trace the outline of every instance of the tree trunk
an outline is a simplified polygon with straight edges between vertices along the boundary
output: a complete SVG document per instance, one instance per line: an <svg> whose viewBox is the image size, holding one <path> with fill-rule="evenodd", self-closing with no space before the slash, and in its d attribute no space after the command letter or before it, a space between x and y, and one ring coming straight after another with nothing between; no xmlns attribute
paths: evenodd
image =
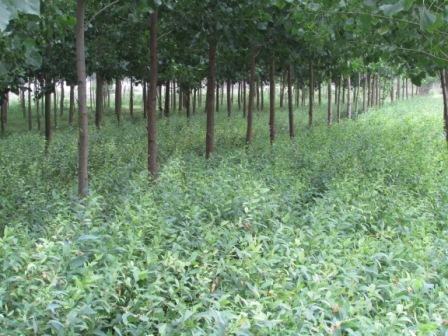
<svg viewBox="0 0 448 336"><path fill-rule="evenodd" d="M366 112L367 110L367 84L368 78L365 74L364 76L363 87L363 112Z"/></svg>
<svg viewBox="0 0 448 336"><path fill-rule="evenodd" d="M25 93L25 89L21 89L19 93L21 109L22 109L23 118L26 119L26 104Z"/></svg>
<svg viewBox="0 0 448 336"><path fill-rule="evenodd" d="M401 81L399 76L397 80L396 96L397 100L400 100L400 91L401 93L400 83Z"/></svg>
<svg viewBox="0 0 448 336"><path fill-rule="evenodd" d="M37 96L35 93L36 109L36 115L38 131L42 130L41 129L41 115L40 108L41 104L40 99L39 100ZM35 81L34 86L37 93L37 81Z"/></svg>
<svg viewBox="0 0 448 336"><path fill-rule="evenodd" d="M156 109L157 84L158 76L158 34L157 30L158 26L158 9L155 9L150 17L150 75L148 109L147 127L148 133L148 170L150 175L154 180L157 176L158 171L157 162L157 129L156 124L157 120Z"/></svg>
<svg viewBox="0 0 448 336"><path fill-rule="evenodd" d="M306 97L305 90L305 84L303 83L301 83L301 91L302 93L301 98L302 96L301 101L301 105L304 106L305 106Z"/></svg>
<svg viewBox="0 0 448 336"><path fill-rule="evenodd" d="M57 105L57 84L55 81L54 88L54 94L53 107L54 125L55 130L57 126L57 116L58 112Z"/></svg>
<svg viewBox="0 0 448 336"><path fill-rule="evenodd" d="M342 80L342 76L338 78L337 93L337 114L336 119L338 124L339 123L341 118L340 112L341 110L341 92Z"/></svg>
<svg viewBox="0 0 448 336"><path fill-rule="evenodd" d="M238 82L238 91L237 95L238 107L239 112L241 109L241 82Z"/></svg>
<svg viewBox="0 0 448 336"><path fill-rule="evenodd" d="M1 98L0 115L0 125L1 133L4 134L6 130L7 119L8 107L8 93L4 93Z"/></svg>
<svg viewBox="0 0 448 336"><path fill-rule="evenodd" d="M231 81L229 78L227 81L227 113L228 117L231 117L232 108L231 95Z"/></svg>
<svg viewBox="0 0 448 336"><path fill-rule="evenodd" d="M355 115L359 115L358 114L359 108L358 110L359 102L359 96L361 84L361 76L359 72L357 74L357 78L356 93L354 101L354 109Z"/></svg>
<svg viewBox="0 0 448 336"><path fill-rule="evenodd" d="M142 98L143 116L145 118L147 118L147 85L146 81L144 81L142 91L143 89Z"/></svg>
<svg viewBox="0 0 448 336"><path fill-rule="evenodd" d="M247 121L246 144L247 146L251 144L253 135L253 116L255 93L256 68L256 58L258 51L253 47L251 56L250 67L249 90L249 97L247 115Z"/></svg>
<svg viewBox="0 0 448 336"><path fill-rule="evenodd" d="M281 81L280 96L280 109L284 108L283 107L284 97L285 85L285 81L283 73L282 75Z"/></svg>
<svg viewBox="0 0 448 336"><path fill-rule="evenodd" d="M177 105L177 99L176 88L177 86L175 80L173 83L173 106L172 111L175 113Z"/></svg>
<svg viewBox="0 0 448 336"><path fill-rule="evenodd" d="M295 104L296 108L298 108L300 101L300 87L298 79L295 84Z"/></svg>
<svg viewBox="0 0 448 336"><path fill-rule="evenodd" d="M409 93L408 82L408 78L406 78L405 81L406 98L407 100L409 97Z"/></svg>
<svg viewBox="0 0 448 336"><path fill-rule="evenodd" d="M75 99L74 95L75 95L74 85L70 85L70 95L69 112L69 119L68 121L70 126L71 124L72 126L74 113L75 105Z"/></svg>
<svg viewBox="0 0 448 336"><path fill-rule="evenodd" d="M45 131L46 147L49 147L48 146L51 141L52 136L51 121L51 111L52 107L51 104L51 100L52 92L48 90L48 84L46 89L45 96Z"/></svg>
<svg viewBox="0 0 448 336"><path fill-rule="evenodd" d="M212 34L209 38L208 45L209 43L209 52L208 59L209 63L208 68L207 93L206 102L207 124L206 137L206 158L209 159L211 154L214 150L214 108L215 110L214 101L216 77L216 56L217 44L216 37Z"/></svg>
<svg viewBox="0 0 448 336"><path fill-rule="evenodd" d="M322 103L322 94L321 87L321 83L319 80L318 87L318 104L321 105Z"/></svg>
<svg viewBox="0 0 448 336"><path fill-rule="evenodd" d="M85 7L85 0L78 0L77 13L76 38L76 59L78 82L79 117L79 157L78 190L79 196L82 198L86 196L88 191L88 120L86 94L86 74L85 51L84 31L85 31L84 17Z"/></svg>
<svg viewBox="0 0 448 336"><path fill-rule="evenodd" d="M309 116L308 125L310 127L312 127L313 122L314 104L314 77L313 64L314 63L310 62L309 67L309 94L309 109L308 118Z"/></svg>
<svg viewBox="0 0 448 336"><path fill-rule="evenodd" d="M96 101L95 120L95 124L97 129L100 129L101 126L103 121L104 108L103 103L103 86L104 82L102 77L101 75L97 73L96 76Z"/></svg>
<svg viewBox="0 0 448 336"><path fill-rule="evenodd" d="M192 112L194 116L196 114L196 110L197 96L197 89L195 89L197 88L193 89L193 97Z"/></svg>
<svg viewBox="0 0 448 336"><path fill-rule="evenodd" d="M347 114L349 119L352 119L352 107L351 90L351 77L349 74L347 77Z"/></svg>
<svg viewBox="0 0 448 336"><path fill-rule="evenodd" d="M166 82L165 91L165 100L164 113L165 117L169 117L170 113L170 81L168 81Z"/></svg>
<svg viewBox="0 0 448 336"><path fill-rule="evenodd" d="M65 93L64 81L65 80L61 80L60 101L60 116L63 116L64 112Z"/></svg>
<svg viewBox="0 0 448 336"><path fill-rule="evenodd" d="M260 92L259 80L257 80L256 83L256 107L257 111L260 111L260 94L259 90Z"/></svg>
<svg viewBox="0 0 448 336"><path fill-rule="evenodd" d="M288 89L288 106L289 132L290 138L294 138L295 137L294 116L293 104L292 85L292 65L290 64L289 63L287 75Z"/></svg>
<svg viewBox="0 0 448 336"><path fill-rule="evenodd" d="M117 120L118 125L120 125L121 120L122 96L122 82L121 80L117 78L116 80L115 91L115 112Z"/></svg>
<svg viewBox="0 0 448 336"><path fill-rule="evenodd" d="M31 131L32 129L32 108L31 91L31 82L29 79L28 84L28 121L28 130Z"/></svg>
<svg viewBox="0 0 448 336"><path fill-rule="evenodd" d="M393 79L391 84L390 91L390 95L391 103L395 102L394 101L395 94L394 89L394 84Z"/></svg>
<svg viewBox="0 0 448 336"><path fill-rule="evenodd" d="M219 82L217 82L216 85L216 102L215 106L216 108L216 112L219 112L220 104L219 98L220 92L219 93L220 89Z"/></svg>
<svg viewBox="0 0 448 336"><path fill-rule="evenodd" d="M130 83L130 90L129 107L130 116L133 120L134 118L134 85L133 78L131 78Z"/></svg>
<svg viewBox="0 0 448 336"><path fill-rule="evenodd" d="M242 99L243 101L243 117L246 118L247 112L247 103L246 99L247 95L246 90L246 82L244 79L242 83L243 87L242 93L243 97Z"/></svg>
<svg viewBox="0 0 448 336"><path fill-rule="evenodd" d="M158 87L159 91L158 89L158 95L157 99L158 103L158 108L160 112L161 115L163 115L162 100L162 86L161 83Z"/></svg>
<svg viewBox="0 0 448 336"><path fill-rule="evenodd" d="M179 87L178 92L178 111L181 112L183 107L183 91L180 85L177 87Z"/></svg>
<svg viewBox="0 0 448 336"><path fill-rule="evenodd" d="M333 117L332 114L332 85L331 76L328 81L328 86L327 91L328 97L327 116L327 122L329 126L332 124Z"/></svg>
<svg viewBox="0 0 448 336"><path fill-rule="evenodd" d="M448 86L447 88L448 82L448 75L446 70L441 70L440 76L441 78L441 82L443 101L443 111L444 123L445 139L448 144Z"/></svg>
<svg viewBox="0 0 448 336"><path fill-rule="evenodd" d="M269 78L270 92L270 115L269 119L270 133L270 141L271 145L274 143L275 139L275 99L276 95L275 84L275 60L274 55L271 55L270 60Z"/></svg>
<svg viewBox="0 0 448 336"><path fill-rule="evenodd" d="M191 94L191 90L190 89L186 89L183 94L185 102L186 113L188 120L191 116L190 101Z"/></svg>

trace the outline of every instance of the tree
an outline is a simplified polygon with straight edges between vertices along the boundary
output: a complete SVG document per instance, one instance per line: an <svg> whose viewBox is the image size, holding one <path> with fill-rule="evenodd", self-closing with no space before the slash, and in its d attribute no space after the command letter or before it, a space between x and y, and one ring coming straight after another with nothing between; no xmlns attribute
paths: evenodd
<svg viewBox="0 0 448 336"><path fill-rule="evenodd" d="M158 70L157 45L157 40L158 36L157 32L158 18L158 10L156 7L150 17L150 74L149 91L148 114L148 156L148 169L152 178L155 179L157 175L157 150L156 131L157 133L156 122L157 118L156 111L157 83Z"/></svg>
<svg viewBox="0 0 448 336"><path fill-rule="evenodd" d="M86 91L86 73L85 50L84 32L85 28L84 18L85 12L85 0L77 0L76 29L76 63L78 79L79 120L79 140L78 169L78 192L80 197L83 198L87 195L88 191L88 123Z"/></svg>

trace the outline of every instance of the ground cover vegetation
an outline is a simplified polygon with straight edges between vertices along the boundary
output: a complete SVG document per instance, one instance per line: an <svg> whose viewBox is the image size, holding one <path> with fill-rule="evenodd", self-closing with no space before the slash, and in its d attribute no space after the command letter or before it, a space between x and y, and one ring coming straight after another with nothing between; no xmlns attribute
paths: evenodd
<svg viewBox="0 0 448 336"><path fill-rule="evenodd" d="M446 229L448 207L447 147L448 127L447 55L448 9L444 1L345 1L319 0L221 1L211 0L103 1L0 0L0 266L0 332L5 335L442 335L448 333Z"/></svg>

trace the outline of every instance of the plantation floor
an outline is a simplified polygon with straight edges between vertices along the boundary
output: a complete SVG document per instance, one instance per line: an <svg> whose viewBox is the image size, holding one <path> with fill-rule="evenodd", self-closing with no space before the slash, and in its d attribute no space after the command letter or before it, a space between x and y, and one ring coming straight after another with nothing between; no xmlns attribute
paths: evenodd
<svg viewBox="0 0 448 336"><path fill-rule="evenodd" d="M102 131L91 130L90 172L92 195L83 206L76 201L76 129L58 130L46 157L42 137L35 133L17 133L0 140L0 225L6 226L0 244L0 335L396 335L443 335L448 333L448 151L443 139L440 97L420 97L362 115L355 121L345 121L330 128L324 126L325 106L320 113L316 128L306 129L306 109L296 112L298 137L292 143L287 136L287 113L280 110L278 125L279 139L273 147L268 146L267 112L256 115L254 144L247 152L243 149L245 122L238 112L229 121L222 112L218 117L216 132L216 153L210 161L203 160L205 116L197 115L188 123L181 116L159 121L161 169L159 183L150 187L147 182L145 125L141 122L126 122L119 129L110 119ZM11 125L20 124L11 115Z"/></svg>

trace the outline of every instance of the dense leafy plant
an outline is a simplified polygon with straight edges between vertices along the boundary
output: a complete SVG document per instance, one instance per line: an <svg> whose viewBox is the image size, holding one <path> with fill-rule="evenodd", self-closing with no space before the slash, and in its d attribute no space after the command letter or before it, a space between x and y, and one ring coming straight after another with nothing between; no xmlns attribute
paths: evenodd
<svg viewBox="0 0 448 336"><path fill-rule="evenodd" d="M218 144L216 154L208 163L199 158L202 115L193 116L187 125L181 116L162 121L160 139L163 167L157 185L148 190L145 164L144 127L131 121L123 123L120 129L107 118L105 128L92 132L91 172L92 195L81 205L76 199L75 177L76 135L70 128L56 134L48 157L42 155L45 149L35 133L12 135L0 142L0 187L3 195L0 212L4 235L0 242L0 328L4 335L27 334L86 335L315 335L320 334L381 335L439 335L447 332L446 232L448 179L444 169L448 158L436 115L440 102L437 98L423 97L360 116L357 121L347 121L331 128L326 127L325 106L318 112L313 130L306 129L306 107L299 109L297 139L292 143L284 131L272 148L266 147L266 114L256 114L253 146L247 152L234 145L244 143L245 120L236 121L220 114L216 124ZM287 129L287 114L280 110L278 128Z"/></svg>

